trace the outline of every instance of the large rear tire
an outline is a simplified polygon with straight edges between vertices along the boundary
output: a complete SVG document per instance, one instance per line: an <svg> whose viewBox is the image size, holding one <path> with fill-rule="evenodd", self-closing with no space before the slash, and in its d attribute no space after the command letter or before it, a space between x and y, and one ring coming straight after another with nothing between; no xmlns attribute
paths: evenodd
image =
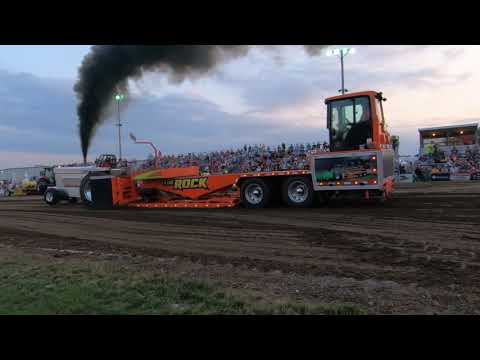
<svg viewBox="0 0 480 360"><path fill-rule="evenodd" d="M93 205L92 193L91 189L90 176L88 173L82 180L80 186L80 198L83 204L89 207L92 207Z"/></svg>
<svg viewBox="0 0 480 360"><path fill-rule="evenodd" d="M247 208L264 208L269 206L271 202L272 197L272 193L270 185L264 180L260 178L256 179L249 179L242 183L240 192L241 200L242 205Z"/></svg>
<svg viewBox="0 0 480 360"><path fill-rule="evenodd" d="M304 208L311 207L314 201L314 192L312 182L310 178L306 177L290 177L285 179L282 185L282 199L285 204L292 207Z"/></svg>

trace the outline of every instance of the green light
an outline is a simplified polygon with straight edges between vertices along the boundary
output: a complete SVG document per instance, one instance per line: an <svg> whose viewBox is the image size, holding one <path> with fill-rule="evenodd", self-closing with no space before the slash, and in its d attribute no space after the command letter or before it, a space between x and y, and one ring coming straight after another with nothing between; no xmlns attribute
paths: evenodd
<svg viewBox="0 0 480 360"><path fill-rule="evenodd" d="M121 94L117 94L115 97L116 102L117 101L121 101L124 100L125 96Z"/></svg>

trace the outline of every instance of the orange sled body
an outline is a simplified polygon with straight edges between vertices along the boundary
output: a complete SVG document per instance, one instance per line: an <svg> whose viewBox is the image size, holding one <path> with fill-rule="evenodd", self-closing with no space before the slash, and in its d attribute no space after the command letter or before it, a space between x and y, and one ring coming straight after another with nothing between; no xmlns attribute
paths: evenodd
<svg viewBox="0 0 480 360"><path fill-rule="evenodd" d="M102 208L120 207L147 208L217 208L236 207L240 201L240 196L237 184L240 179L262 177L273 177L299 175L310 175L309 171L303 170L268 172L213 175L201 175L198 166L188 168L182 168L160 169L121 177L110 176L94 177L91 180L98 184L92 188L92 195L97 199L95 207ZM149 200L150 194L155 194L154 200ZM110 192L112 196L104 196Z"/></svg>

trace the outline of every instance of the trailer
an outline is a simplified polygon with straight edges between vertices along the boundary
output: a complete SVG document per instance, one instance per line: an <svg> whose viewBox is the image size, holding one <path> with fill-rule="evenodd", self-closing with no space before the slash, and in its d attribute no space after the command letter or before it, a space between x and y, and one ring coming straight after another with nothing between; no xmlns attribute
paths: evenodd
<svg viewBox="0 0 480 360"><path fill-rule="evenodd" d="M392 147L391 138L386 128L382 104L385 100L380 92L366 91L329 98L325 100L328 109L327 121L330 137L330 152L312 152L308 154L309 170L297 170L232 174L202 175L199 167L157 169L138 173L117 175L108 170L92 172L86 175L80 188L80 197L84 203L93 208L101 209L117 207L150 208L219 208L241 206L248 208L264 208L277 201L293 207L310 207L316 200L327 201L334 196L354 195L369 199L377 198L383 201L390 199L394 188L394 151Z"/></svg>

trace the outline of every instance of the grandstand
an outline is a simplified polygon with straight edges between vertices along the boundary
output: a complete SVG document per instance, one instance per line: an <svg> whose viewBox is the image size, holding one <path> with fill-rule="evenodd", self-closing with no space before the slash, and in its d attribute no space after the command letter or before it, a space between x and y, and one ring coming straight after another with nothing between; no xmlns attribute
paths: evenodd
<svg viewBox="0 0 480 360"><path fill-rule="evenodd" d="M471 123L473 124L456 125L439 127L425 128L419 129L420 141L420 145L419 156L426 154L436 145L438 149L448 154L450 154L452 150L456 149L459 154L464 154L468 149L473 150L473 148L478 147L478 123Z"/></svg>
<svg viewBox="0 0 480 360"><path fill-rule="evenodd" d="M480 153L478 123L427 128L419 129L420 139L419 159L415 162L415 173L419 178L435 180L476 180L480 178Z"/></svg>

